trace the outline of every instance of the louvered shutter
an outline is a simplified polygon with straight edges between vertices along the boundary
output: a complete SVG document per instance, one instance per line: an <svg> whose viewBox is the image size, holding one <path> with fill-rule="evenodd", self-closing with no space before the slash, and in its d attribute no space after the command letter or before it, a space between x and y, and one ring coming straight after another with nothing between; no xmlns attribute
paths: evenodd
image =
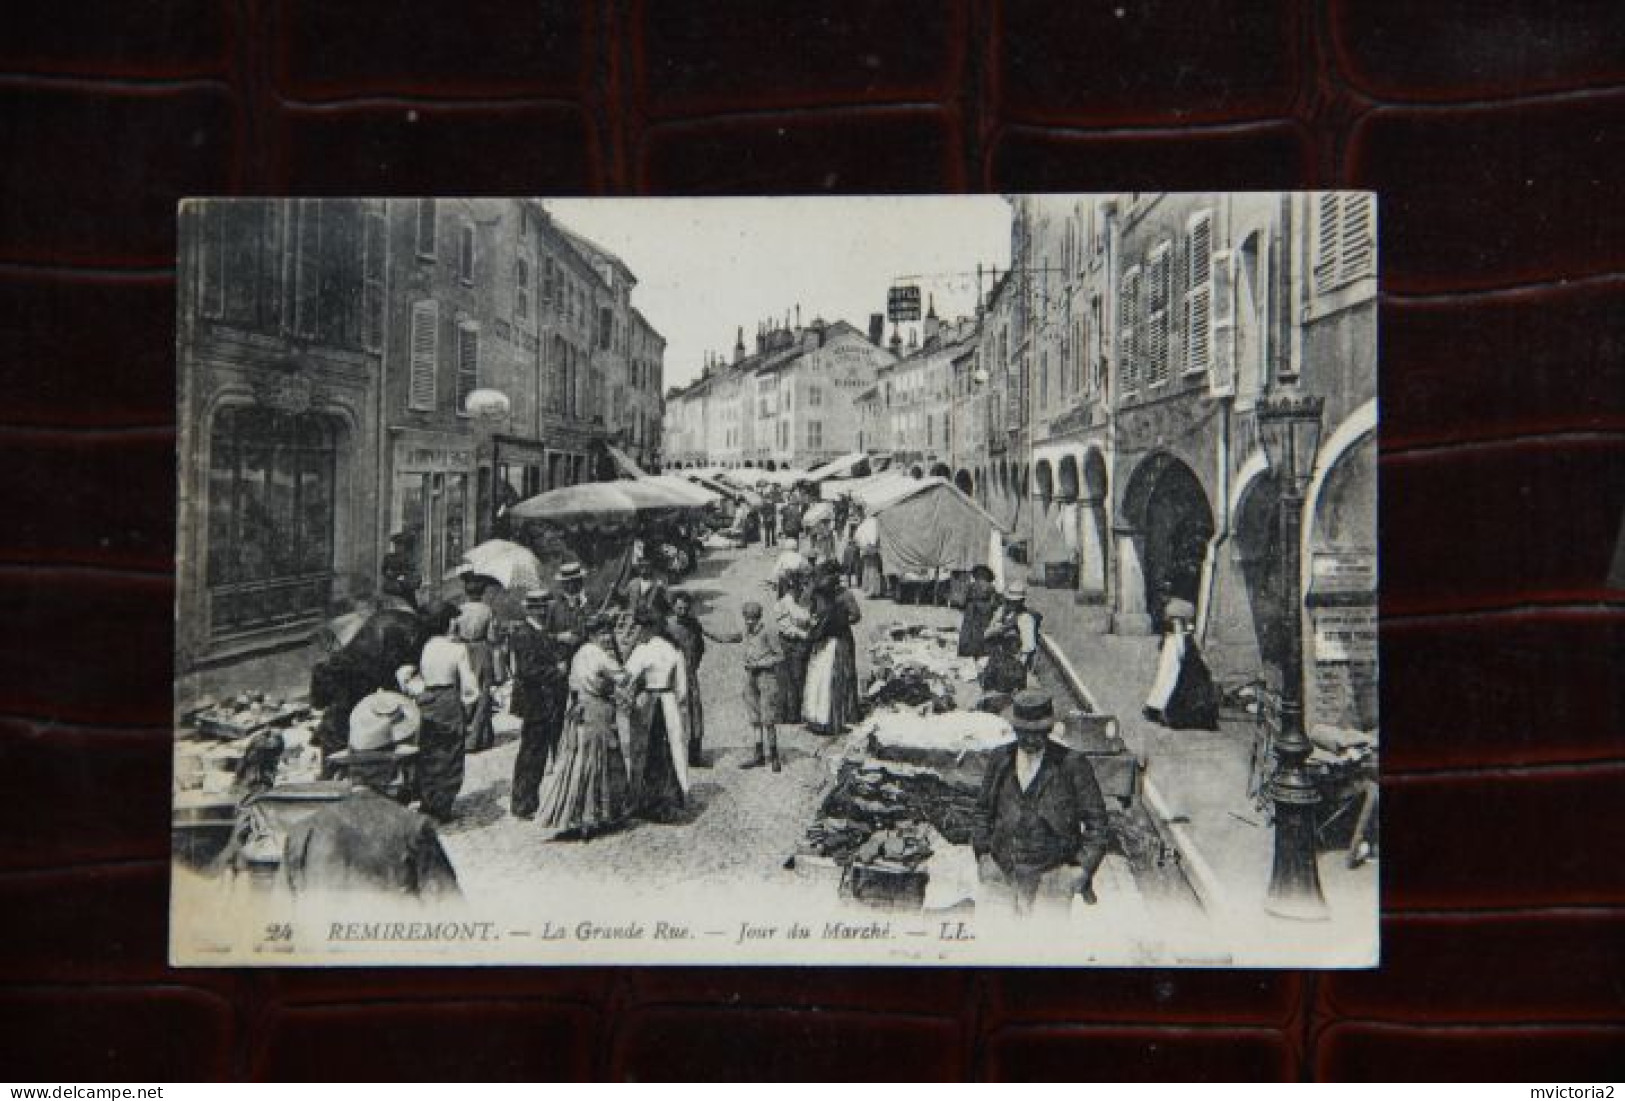
<svg viewBox="0 0 1625 1101"><path fill-rule="evenodd" d="M198 291L200 311L205 317L220 318L224 311L224 290L225 230L224 203L219 200L203 200L198 203L197 223L201 228L198 250Z"/></svg>
<svg viewBox="0 0 1625 1101"><path fill-rule="evenodd" d="M1347 193L1342 196L1342 208L1339 229L1339 246L1341 269L1339 282L1344 284L1373 275L1375 271L1374 204L1372 195L1365 193Z"/></svg>
<svg viewBox="0 0 1625 1101"><path fill-rule="evenodd" d="M479 331L470 325L463 325L458 327L456 408L459 413L466 413L467 397L478 388L479 368Z"/></svg>
<svg viewBox="0 0 1625 1101"><path fill-rule="evenodd" d="M1313 272L1316 293L1326 293L1338 286L1341 272L1341 209L1340 194L1333 192L1325 192L1318 195Z"/></svg>
<svg viewBox="0 0 1625 1101"><path fill-rule="evenodd" d="M365 214L364 265L363 329L365 345L370 350L379 350L383 347L385 320L385 221L382 203L369 203Z"/></svg>
<svg viewBox="0 0 1625 1101"><path fill-rule="evenodd" d="M429 300L414 303L412 307L410 339L410 386L409 403L413 409L432 410L436 403L436 368L438 356L439 314L437 301Z"/></svg>
<svg viewBox="0 0 1625 1101"><path fill-rule="evenodd" d="M1131 392L1137 387L1139 378L1139 303L1141 278L1140 271L1136 266L1124 274L1122 281L1119 308L1120 320L1119 345L1120 371L1124 392Z"/></svg>
<svg viewBox="0 0 1625 1101"><path fill-rule="evenodd" d="M1206 372L1211 367L1212 261L1212 221L1210 212L1202 211L1191 220L1186 257L1186 277L1187 287L1185 329L1186 344L1185 369L1188 373Z"/></svg>
<svg viewBox="0 0 1625 1101"><path fill-rule="evenodd" d="M1147 365L1148 383L1153 386L1167 382L1169 367L1168 307L1170 296L1170 249L1164 244L1154 251L1148 264L1149 286L1149 314L1146 321Z"/></svg>
<svg viewBox="0 0 1625 1101"><path fill-rule="evenodd" d="M416 218L416 249L419 254L433 257L436 253L437 206L435 199L421 199L417 201Z"/></svg>

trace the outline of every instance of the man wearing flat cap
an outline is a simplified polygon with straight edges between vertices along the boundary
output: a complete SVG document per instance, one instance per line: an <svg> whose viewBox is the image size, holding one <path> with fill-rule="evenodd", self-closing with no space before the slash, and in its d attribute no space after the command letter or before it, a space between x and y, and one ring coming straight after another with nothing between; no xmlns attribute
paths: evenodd
<svg viewBox="0 0 1625 1101"><path fill-rule="evenodd" d="M532 588L522 596L524 618L509 629L507 639L513 665L513 689L509 711L521 721L518 751L515 758L509 808L517 818L532 819L537 811L539 787L559 744L568 698L567 676L570 653L548 626L553 596L546 588Z"/></svg>
<svg viewBox="0 0 1625 1101"><path fill-rule="evenodd" d="M1043 691L1021 691L1015 695L1012 721L1017 741L993 752L984 777L972 839L982 883L981 900L1025 916L1037 909L1064 914L1074 893L1093 903L1092 878L1106 852L1107 816L1103 798L1088 759L1051 739L1055 718L1051 697Z"/></svg>

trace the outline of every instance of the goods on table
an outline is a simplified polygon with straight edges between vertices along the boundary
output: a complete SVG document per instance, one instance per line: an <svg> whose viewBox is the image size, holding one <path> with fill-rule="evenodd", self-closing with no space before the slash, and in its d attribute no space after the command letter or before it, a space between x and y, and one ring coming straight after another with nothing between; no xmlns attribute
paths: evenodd
<svg viewBox="0 0 1625 1101"><path fill-rule="evenodd" d="M262 692L245 692L226 700L210 704L192 716L197 733L203 736L232 739L244 738L268 727L285 725L309 713L308 706L266 697Z"/></svg>
<svg viewBox="0 0 1625 1101"><path fill-rule="evenodd" d="M193 716L192 724L178 729L174 752L174 818L176 854L189 863L200 865L212 860L228 842L238 806L246 796L278 786L315 780L321 772L321 754L313 742L315 726L321 716L307 706L242 695L224 705L212 705ZM246 734L228 735L232 729L248 730Z"/></svg>
<svg viewBox="0 0 1625 1101"><path fill-rule="evenodd" d="M947 711L957 707L960 686L974 683L978 675L975 659L957 656L957 631L920 625L887 624L880 629L879 636L869 647L872 672L865 698L871 709L884 709L899 705L913 709L927 704L935 711Z"/></svg>

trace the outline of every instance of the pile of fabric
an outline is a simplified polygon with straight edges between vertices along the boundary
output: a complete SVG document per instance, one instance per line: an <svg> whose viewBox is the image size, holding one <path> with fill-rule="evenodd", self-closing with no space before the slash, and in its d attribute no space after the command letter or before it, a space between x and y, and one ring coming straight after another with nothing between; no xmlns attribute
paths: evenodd
<svg viewBox="0 0 1625 1101"><path fill-rule="evenodd" d="M958 698L962 686L974 684L977 676L976 660L957 656L957 633L951 629L891 624L882 628L878 640L869 645L871 676L864 698L872 712L903 708L913 710L924 708L937 712L950 711L959 705Z"/></svg>

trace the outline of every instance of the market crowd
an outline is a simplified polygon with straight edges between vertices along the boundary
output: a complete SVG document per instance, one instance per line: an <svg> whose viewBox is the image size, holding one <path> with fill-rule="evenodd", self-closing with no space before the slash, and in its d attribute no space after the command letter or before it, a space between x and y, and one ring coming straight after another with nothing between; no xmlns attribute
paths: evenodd
<svg viewBox="0 0 1625 1101"><path fill-rule="evenodd" d="M855 593L960 606L958 654L977 659L983 708L1010 714L1021 738L989 773L979 855L996 862L984 874L1012 885L1025 902L1059 864L1076 865L1069 818L1098 817L1099 791L1060 747L1042 748L1054 719L1049 701L1030 692L1042 623L1019 579L1000 587L986 565L945 579L888 574L876 521L851 497L821 502L804 486L783 493L768 487L720 520L721 536L738 546L757 545L776 558L762 598L743 601L739 622L722 630L700 621L692 595L668 582L655 554L635 553L629 576L599 601L589 600L583 564L570 560L544 585L519 592L516 609L499 616L490 598L497 581L475 572L463 575L463 600L420 605L406 536L383 564L382 601L357 636L317 665L312 676L312 704L325 708L318 737L327 776L350 779L362 795L301 831L299 852L290 849L289 882L369 882L405 893L437 893L453 877L434 828L456 820L467 756L494 746L493 717L501 702L520 725L508 809L513 818L534 823L540 839L587 842L634 819L671 824L688 816L694 772L711 767L699 673L710 643L737 648L738 684L755 745L738 768L782 770L778 728L798 724L817 735L839 736L858 720L862 706L853 629L863 618ZM1159 713L1169 709L1189 642L1173 631L1157 682ZM401 879L402 853L417 871Z"/></svg>

